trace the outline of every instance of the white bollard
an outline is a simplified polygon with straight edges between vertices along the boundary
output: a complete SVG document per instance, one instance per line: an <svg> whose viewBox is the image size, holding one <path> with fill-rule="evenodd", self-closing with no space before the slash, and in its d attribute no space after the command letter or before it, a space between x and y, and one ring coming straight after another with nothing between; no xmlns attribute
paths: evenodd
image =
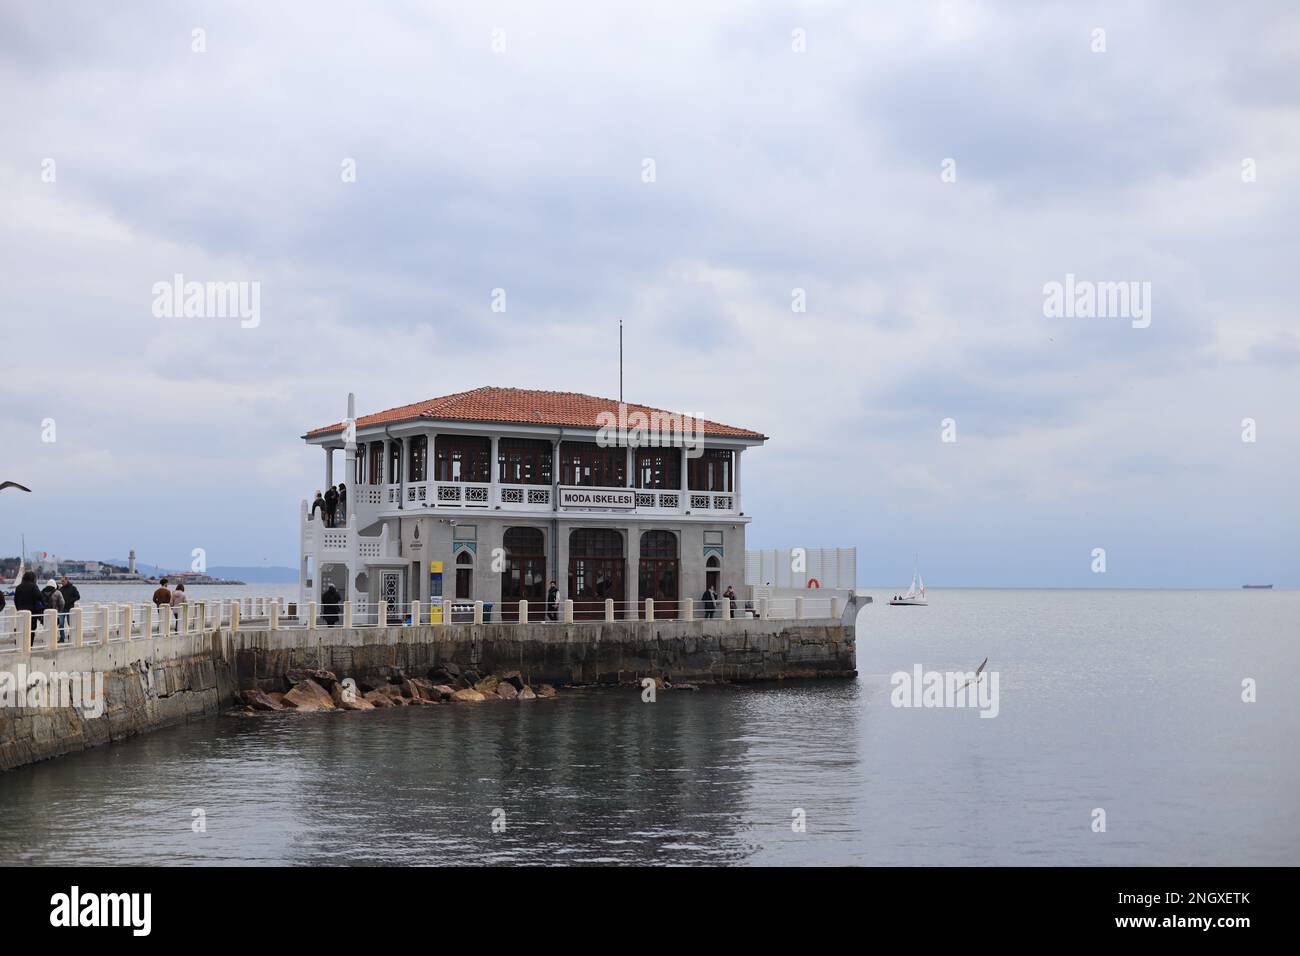
<svg viewBox="0 0 1300 956"><path fill-rule="evenodd" d="M518 606L518 617L517 619L519 623L527 623L528 619L528 603L526 599L520 599Z"/></svg>
<svg viewBox="0 0 1300 956"><path fill-rule="evenodd" d="M443 598L440 603L442 624L446 625L452 623L452 601L448 598Z"/></svg>
<svg viewBox="0 0 1300 956"><path fill-rule="evenodd" d="M770 619L770 598L764 597L759 599L759 615L762 620L766 620Z"/></svg>
<svg viewBox="0 0 1300 956"><path fill-rule="evenodd" d="M654 603L653 599L645 599L645 620L650 621L654 621Z"/></svg>
<svg viewBox="0 0 1300 956"><path fill-rule="evenodd" d="M387 625L388 603L386 600L378 602L376 617L376 627L383 627Z"/></svg>
<svg viewBox="0 0 1300 956"><path fill-rule="evenodd" d="M106 645L110 642L113 620L113 615L115 609L113 605L105 604L101 606L102 618L100 639L99 644Z"/></svg>
<svg viewBox="0 0 1300 956"><path fill-rule="evenodd" d="M353 628L353 602L350 600L344 602L343 609L343 626L346 628Z"/></svg>
<svg viewBox="0 0 1300 956"><path fill-rule="evenodd" d="M614 599L607 598L605 601L605 622L612 622L615 620Z"/></svg>
<svg viewBox="0 0 1300 956"><path fill-rule="evenodd" d="M76 647L80 647L84 646L83 618L83 610L81 607L73 608L72 615L73 643Z"/></svg>
<svg viewBox="0 0 1300 956"><path fill-rule="evenodd" d="M568 624L574 623L574 604L572 599L565 599L563 603L563 623Z"/></svg>
<svg viewBox="0 0 1300 956"><path fill-rule="evenodd" d="M17 649L20 654L29 655L32 648L32 614L30 610L24 610L18 613Z"/></svg>
<svg viewBox="0 0 1300 956"><path fill-rule="evenodd" d="M794 616L796 620L800 620L804 618L804 598L801 596L795 598Z"/></svg>
<svg viewBox="0 0 1300 956"><path fill-rule="evenodd" d="M474 605L474 612L473 623L477 625L483 624L484 620L484 608L483 601L479 600L475 600Z"/></svg>
<svg viewBox="0 0 1300 956"><path fill-rule="evenodd" d="M306 627L313 630L317 625L317 604L314 600L307 603Z"/></svg>
<svg viewBox="0 0 1300 956"><path fill-rule="evenodd" d="M278 602L273 602L269 605L268 612L268 629L273 631L279 628L280 606Z"/></svg>
<svg viewBox="0 0 1300 956"><path fill-rule="evenodd" d="M730 620L732 617L732 603L730 599L724 595L718 598L719 617L724 620Z"/></svg>
<svg viewBox="0 0 1300 956"><path fill-rule="evenodd" d="M413 626L420 624L420 619L421 603L418 601L412 601L411 606L410 621Z"/></svg>
<svg viewBox="0 0 1300 956"><path fill-rule="evenodd" d="M232 602L230 608L230 630L232 635L237 635L240 629L241 611L241 606L242 602Z"/></svg>
<svg viewBox="0 0 1300 956"><path fill-rule="evenodd" d="M837 596L831 597L830 608L830 617L836 620L841 619L843 612L842 599Z"/></svg>
<svg viewBox="0 0 1300 956"><path fill-rule="evenodd" d="M694 620L694 603L693 599L687 598L681 602L681 619L685 621L690 621Z"/></svg>

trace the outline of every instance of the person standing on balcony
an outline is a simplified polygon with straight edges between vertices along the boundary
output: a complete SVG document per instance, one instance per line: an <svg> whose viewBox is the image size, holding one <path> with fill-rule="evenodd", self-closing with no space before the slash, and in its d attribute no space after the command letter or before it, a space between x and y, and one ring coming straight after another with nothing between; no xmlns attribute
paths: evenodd
<svg viewBox="0 0 1300 956"><path fill-rule="evenodd" d="M337 515L337 525L346 525L346 514L347 510L346 503L346 485L340 482L337 488L338 492Z"/></svg>
<svg viewBox="0 0 1300 956"><path fill-rule="evenodd" d="M321 492L317 489L315 498L311 508L310 517L314 519L318 510L321 512L322 520L324 519L326 505Z"/></svg>
<svg viewBox="0 0 1300 956"><path fill-rule="evenodd" d="M334 486L330 485L325 493L324 498L326 527L334 527L336 524L336 514L338 502L338 494Z"/></svg>
<svg viewBox="0 0 1300 956"><path fill-rule="evenodd" d="M552 622L558 621L558 597L559 591L556 583L553 579L549 585L547 596L547 619Z"/></svg>

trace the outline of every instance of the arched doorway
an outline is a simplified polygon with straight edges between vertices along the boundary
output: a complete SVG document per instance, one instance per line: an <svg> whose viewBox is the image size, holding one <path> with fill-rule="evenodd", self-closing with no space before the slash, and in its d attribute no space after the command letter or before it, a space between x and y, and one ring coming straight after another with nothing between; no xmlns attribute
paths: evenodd
<svg viewBox="0 0 1300 956"><path fill-rule="evenodd" d="M680 568L677 535L669 531L647 531L641 535L638 583L638 600L640 615L644 616L644 602L647 598L655 600L655 617L676 618L678 614Z"/></svg>
<svg viewBox="0 0 1300 956"><path fill-rule="evenodd" d="M455 569L455 599L459 601L468 601L473 600L473 554L467 550L463 550L456 556Z"/></svg>
<svg viewBox="0 0 1300 956"><path fill-rule="evenodd" d="M623 537L618 531L610 529L574 529L570 535L568 579L568 596L574 603L574 620L598 620L604 617L604 602L611 598L616 604L616 615L625 599L624 571L625 561Z"/></svg>
<svg viewBox="0 0 1300 956"><path fill-rule="evenodd" d="M546 573L545 540L541 529L526 527L511 527L506 530L503 540L505 555L505 566L502 576L502 620L512 622L518 620L518 603L521 599L529 601L528 620L543 620L545 611Z"/></svg>
<svg viewBox="0 0 1300 956"><path fill-rule="evenodd" d="M721 592L720 583L720 568L721 564L718 556L715 554L709 556L706 562L706 587L712 589L715 595L720 596Z"/></svg>

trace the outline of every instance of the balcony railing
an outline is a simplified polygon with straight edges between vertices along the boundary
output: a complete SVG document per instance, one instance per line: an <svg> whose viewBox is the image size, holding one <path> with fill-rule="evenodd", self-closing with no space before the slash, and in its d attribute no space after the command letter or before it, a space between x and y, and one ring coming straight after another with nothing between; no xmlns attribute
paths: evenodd
<svg viewBox="0 0 1300 956"><path fill-rule="evenodd" d="M554 494L552 485L421 481L401 484L371 485L359 486L354 494L359 526L364 527L385 515L418 509L496 509L508 511L552 511ZM737 513L735 493L692 490L616 488L581 486L581 491L626 500L627 504L594 504L589 506L572 504L562 493L558 511L609 510L660 514L713 513L723 515Z"/></svg>

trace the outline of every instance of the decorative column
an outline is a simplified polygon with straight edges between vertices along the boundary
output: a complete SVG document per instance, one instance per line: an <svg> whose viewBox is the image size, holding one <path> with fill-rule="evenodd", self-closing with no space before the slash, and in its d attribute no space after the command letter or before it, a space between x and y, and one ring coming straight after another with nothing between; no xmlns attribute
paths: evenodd
<svg viewBox="0 0 1300 956"><path fill-rule="evenodd" d="M490 438L489 505L494 506L500 503L500 492L499 437L495 432Z"/></svg>
<svg viewBox="0 0 1300 956"><path fill-rule="evenodd" d="M741 512L740 479L740 470L742 453L743 449L737 447L733 454L732 485L733 506L737 514Z"/></svg>
<svg viewBox="0 0 1300 956"><path fill-rule="evenodd" d="M639 560L640 530L639 525L631 524L623 531L626 535L627 568L625 576L625 596L627 603L625 618L632 621L639 617Z"/></svg>

